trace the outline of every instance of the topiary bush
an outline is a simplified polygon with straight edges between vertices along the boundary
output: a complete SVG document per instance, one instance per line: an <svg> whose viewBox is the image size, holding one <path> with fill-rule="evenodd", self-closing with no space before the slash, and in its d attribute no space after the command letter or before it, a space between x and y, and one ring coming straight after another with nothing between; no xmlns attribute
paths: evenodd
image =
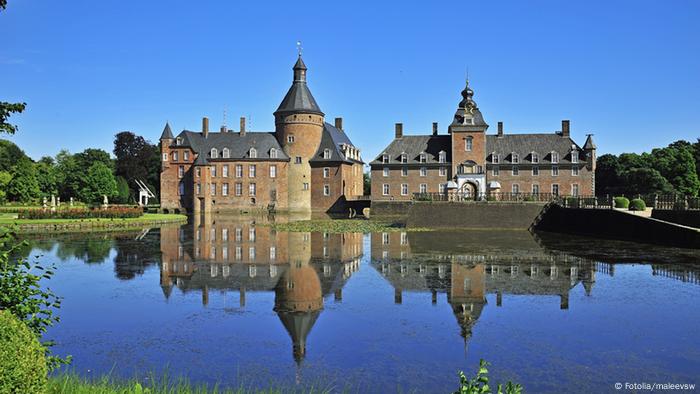
<svg viewBox="0 0 700 394"><path fill-rule="evenodd" d="M615 197L614 200L614 207L617 208L628 208L630 203L629 199L625 197Z"/></svg>
<svg viewBox="0 0 700 394"><path fill-rule="evenodd" d="M637 198L632 200L631 200L629 204L629 210L634 211L643 211L646 209L646 205L644 201L644 200Z"/></svg>
<svg viewBox="0 0 700 394"><path fill-rule="evenodd" d="M21 321L8 311L2 310L0 314L0 361L0 394L21 393L45 393L47 384L47 366L45 356L45 350L39 342L35 334Z"/></svg>

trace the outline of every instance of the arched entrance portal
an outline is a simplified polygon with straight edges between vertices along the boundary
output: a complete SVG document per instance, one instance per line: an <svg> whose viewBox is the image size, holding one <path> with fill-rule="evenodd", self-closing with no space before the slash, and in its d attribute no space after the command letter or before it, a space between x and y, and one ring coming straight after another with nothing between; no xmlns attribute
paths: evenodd
<svg viewBox="0 0 700 394"><path fill-rule="evenodd" d="M458 197L459 195L460 199L467 200L475 200L477 196L477 190L478 190L476 185L470 182L465 182L461 187L458 192Z"/></svg>

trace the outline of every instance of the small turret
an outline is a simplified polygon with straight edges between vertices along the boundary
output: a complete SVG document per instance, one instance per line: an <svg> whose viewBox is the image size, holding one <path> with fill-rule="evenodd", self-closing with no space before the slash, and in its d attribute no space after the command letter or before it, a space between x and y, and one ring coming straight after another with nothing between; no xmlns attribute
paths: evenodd
<svg viewBox="0 0 700 394"><path fill-rule="evenodd" d="M160 140L171 140L174 138L168 121L166 124L160 138Z"/></svg>

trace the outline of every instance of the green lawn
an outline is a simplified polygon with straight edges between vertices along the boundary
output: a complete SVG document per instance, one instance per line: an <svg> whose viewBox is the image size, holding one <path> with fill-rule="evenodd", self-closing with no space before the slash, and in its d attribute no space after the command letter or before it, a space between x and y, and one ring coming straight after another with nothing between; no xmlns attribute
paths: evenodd
<svg viewBox="0 0 700 394"><path fill-rule="evenodd" d="M9 213L0 213L0 225L5 224L13 224L17 225L30 224L59 224L82 223L98 223L102 222L130 224L145 223L160 221L172 221L174 222L187 220L187 216L178 214L152 214L148 213L138 218L120 218L116 219L102 218L80 219L17 219L17 214Z"/></svg>

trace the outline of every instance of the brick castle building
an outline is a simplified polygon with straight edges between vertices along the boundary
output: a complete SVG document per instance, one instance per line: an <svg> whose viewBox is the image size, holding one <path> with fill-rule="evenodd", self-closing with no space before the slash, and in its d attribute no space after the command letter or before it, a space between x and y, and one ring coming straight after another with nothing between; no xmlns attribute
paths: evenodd
<svg viewBox="0 0 700 394"><path fill-rule="evenodd" d="M306 79L307 69L300 55L293 68L294 76L292 85L275 113L275 132L250 132L246 130L245 118L241 118L240 131L234 132L222 126L219 132L209 132L209 119L203 118L201 131L184 130L175 137L167 123L160 139L162 158L161 187L161 208L200 212L231 209L269 209L295 211L330 211L342 209L344 200L363 194L363 165L359 149L355 147L343 129L342 118L336 118L334 126L325 122L324 115L308 88Z"/></svg>
<svg viewBox="0 0 700 394"><path fill-rule="evenodd" d="M439 135L437 123L433 123L432 135L404 135L402 123L396 123L395 138L371 164L371 188L372 200L409 200L418 194L439 196L445 198L471 199L527 197L534 198L545 195L595 195L596 147L590 133L582 148L571 139L569 120L562 121L562 130L554 133L520 134L505 134L503 128L503 123L499 121L497 135L485 134L488 127L473 97L474 93L468 83L461 93L463 98L459 104L447 135Z"/></svg>

